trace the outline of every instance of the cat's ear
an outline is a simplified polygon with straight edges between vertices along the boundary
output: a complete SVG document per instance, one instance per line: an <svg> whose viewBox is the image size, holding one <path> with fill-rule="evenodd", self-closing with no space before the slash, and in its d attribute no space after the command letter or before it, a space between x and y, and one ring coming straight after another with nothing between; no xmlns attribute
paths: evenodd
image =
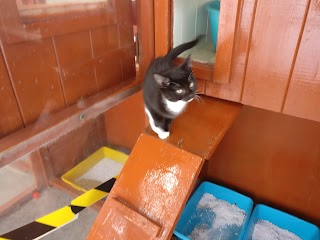
<svg viewBox="0 0 320 240"><path fill-rule="evenodd" d="M161 87L165 87L169 86L170 82L170 79L159 74L154 74L154 78L157 84Z"/></svg>
<svg viewBox="0 0 320 240"><path fill-rule="evenodd" d="M182 68L187 69L191 69L192 64L191 63L191 54L189 54L189 55L186 59L184 63L182 64Z"/></svg>

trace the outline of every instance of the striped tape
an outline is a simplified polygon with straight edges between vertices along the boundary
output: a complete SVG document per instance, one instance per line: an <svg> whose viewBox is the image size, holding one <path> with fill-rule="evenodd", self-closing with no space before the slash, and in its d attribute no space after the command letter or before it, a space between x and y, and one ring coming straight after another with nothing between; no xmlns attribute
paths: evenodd
<svg viewBox="0 0 320 240"><path fill-rule="evenodd" d="M112 188L115 182L117 177L114 177L95 188L90 190L71 201L71 204L49 214L35 220L35 221L0 236L0 240L28 240L39 239L73 221L78 218L78 214L84 209L90 206L103 198L108 195Z"/></svg>

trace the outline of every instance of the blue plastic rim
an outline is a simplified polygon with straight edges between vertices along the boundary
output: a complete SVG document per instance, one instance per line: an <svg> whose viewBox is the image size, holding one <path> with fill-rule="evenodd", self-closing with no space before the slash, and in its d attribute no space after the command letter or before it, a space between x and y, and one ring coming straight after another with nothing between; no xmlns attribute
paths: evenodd
<svg viewBox="0 0 320 240"><path fill-rule="evenodd" d="M209 18L211 34L212 42L213 42L214 52L216 52L217 41L218 35L219 18L220 12L220 0L216 0L211 2L206 6L206 8L209 14Z"/></svg>
<svg viewBox="0 0 320 240"><path fill-rule="evenodd" d="M240 234L238 239L241 240L244 235L246 227L249 221L253 206L253 202L252 199L239 193L229 189L210 182L202 182L201 184L194 193L189 200L181 216L174 233L179 239L185 240L189 240L188 236L190 235L194 228L196 224L190 225L190 218L194 215L198 203L202 197L204 193L210 193L218 199L225 200L231 204L235 204L246 213L246 217ZM213 220L208 218L209 219L201 219L202 222L208 221L208 223Z"/></svg>
<svg viewBox="0 0 320 240"><path fill-rule="evenodd" d="M320 238L319 228L316 226L287 213L281 211L267 206L262 204L258 204L254 209L247 228L244 239L247 240L251 240L253 232L254 224L259 220L266 220L279 227L287 230L293 233L299 237L303 240L319 240Z"/></svg>

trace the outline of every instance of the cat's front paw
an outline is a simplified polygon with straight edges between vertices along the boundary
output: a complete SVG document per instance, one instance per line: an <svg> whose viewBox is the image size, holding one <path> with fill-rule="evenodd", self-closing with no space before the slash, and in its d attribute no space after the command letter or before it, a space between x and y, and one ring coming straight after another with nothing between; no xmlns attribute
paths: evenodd
<svg viewBox="0 0 320 240"><path fill-rule="evenodd" d="M164 132L158 133L159 138L161 139L165 139L169 137L170 133L171 132L166 131Z"/></svg>

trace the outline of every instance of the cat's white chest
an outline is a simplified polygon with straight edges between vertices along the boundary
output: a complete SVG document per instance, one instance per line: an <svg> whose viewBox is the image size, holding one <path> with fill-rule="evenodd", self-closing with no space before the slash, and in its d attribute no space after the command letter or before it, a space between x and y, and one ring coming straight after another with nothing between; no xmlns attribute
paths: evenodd
<svg viewBox="0 0 320 240"><path fill-rule="evenodd" d="M167 110L176 115L180 114L185 108L187 104L187 102L185 101L180 100L175 102L169 101L168 99L164 99L164 103L166 107Z"/></svg>

